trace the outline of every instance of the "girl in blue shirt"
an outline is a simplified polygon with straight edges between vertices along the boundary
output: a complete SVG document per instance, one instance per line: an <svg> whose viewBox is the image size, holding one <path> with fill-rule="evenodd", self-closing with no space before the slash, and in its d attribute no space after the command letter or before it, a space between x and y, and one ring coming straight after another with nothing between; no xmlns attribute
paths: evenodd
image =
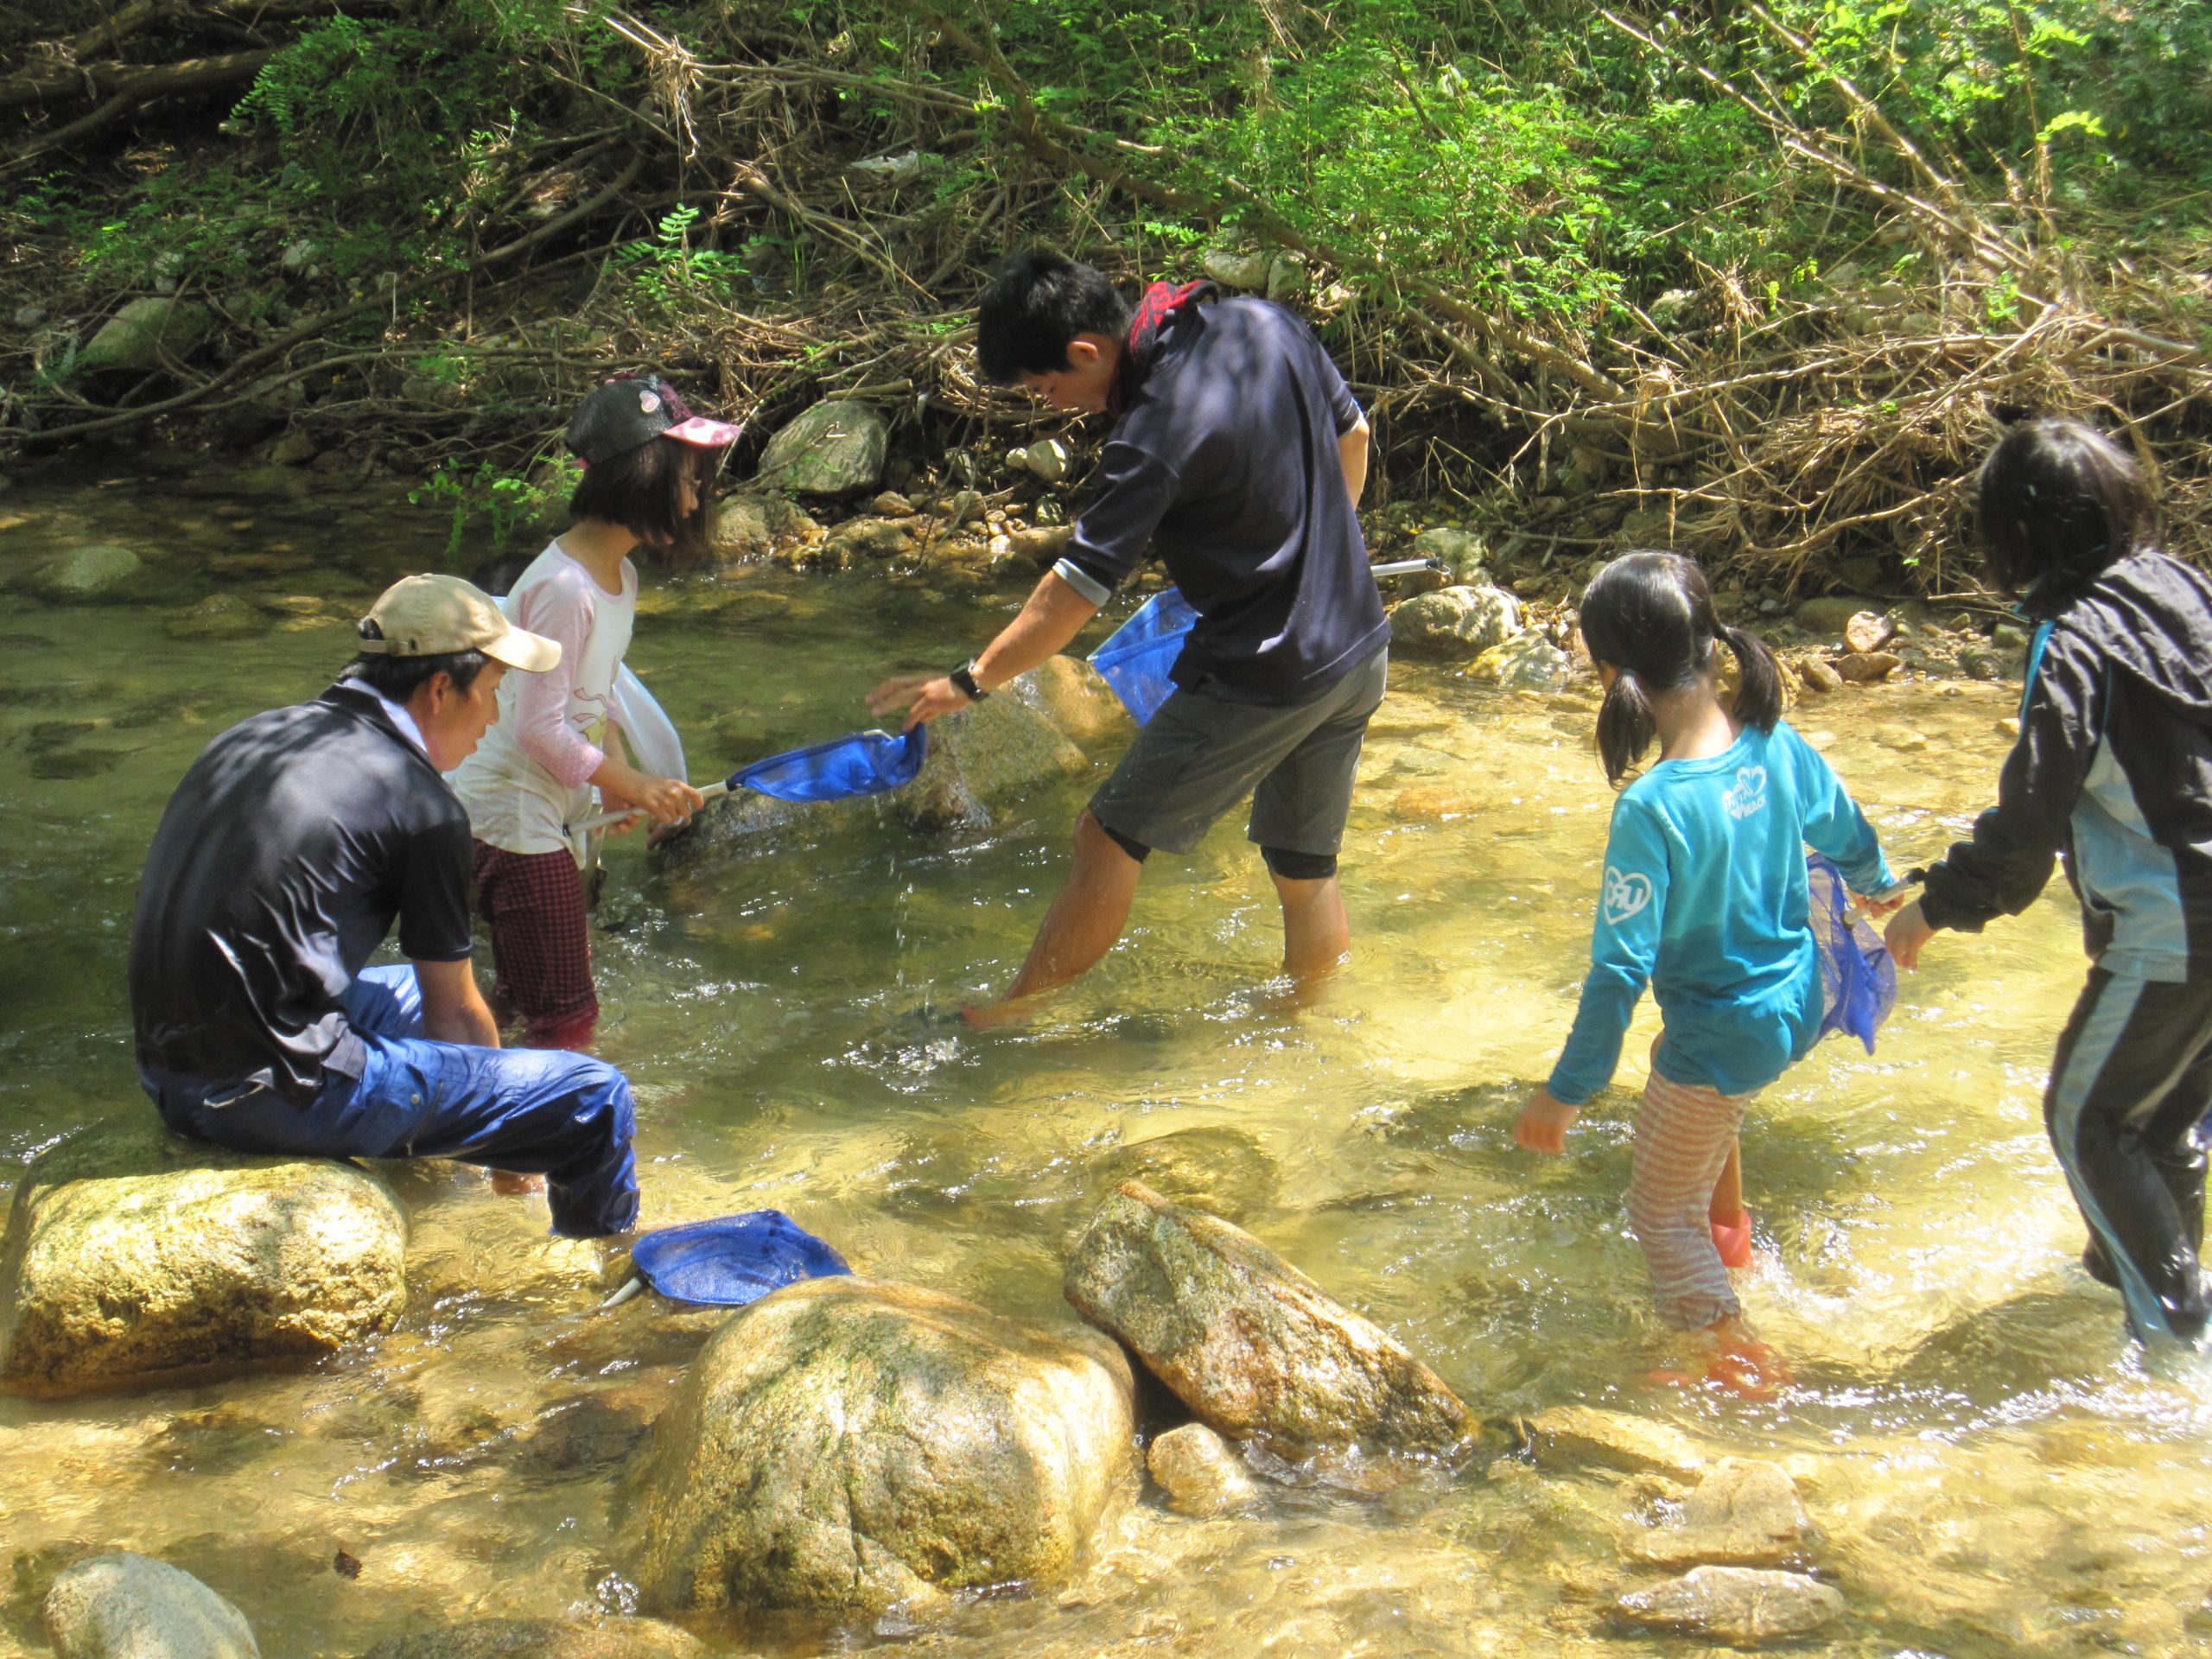
<svg viewBox="0 0 2212 1659"><path fill-rule="evenodd" d="M1582 633L1605 689L1597 737L1609 779L1618 785L1657 739L1660 760L1622 791L1612 816L1588 974L1568 1043L1549 1079L1524 1104L1515 1134L1522 1146L1557 1154L1581 1106L1611 1079L1636 1003L1649 981L1664 1016L1638 1118L1627 1210L1649 1265L1661 1318L1680 1328L1712 1330L1725 1357L1715 1375L1754 1385L1764 1351L1751 1343L1716 1241L1713 1202L1749 1100L1809 1050L1824 1027L1823 974L1812 927L1807 843L1834 862L1852 888L1886 912L1895 881L1872 830L1821 757L1782 720L1780 670L1764 645L1745 632L1718 623L1700 569L1680 555L1640 550L1612 561L1592 581L1580 611ZM1725 640L1741 668L1733 715L1719 700L1715 639Z"/></svg>

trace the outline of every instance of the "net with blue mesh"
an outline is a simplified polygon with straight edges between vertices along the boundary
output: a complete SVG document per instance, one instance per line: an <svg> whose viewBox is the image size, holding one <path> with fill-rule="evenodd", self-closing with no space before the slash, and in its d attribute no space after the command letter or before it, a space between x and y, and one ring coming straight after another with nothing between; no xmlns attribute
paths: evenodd
<svg viewBox="0 0 2212 1659"><path fill-rule="evenodd" d="M1175 689L1171 671L1198 615L1176 588L1169 588L1150 598L1088 658L1140 725L1146 725Z"/></svg>
<svg viewBox="0 0 2212 1659"><path fill-rule="evenodd" d="M639 1277L671 1300L712 1306L743 1306L788 1284L810 1278L849 1274L851 1269L834 1248L799 1227L780 1211L762 1210L656 1230L639 1236L632 1249L632 1263Z"/></svg>
<svg viewBox="0 0 2212 1659"><path fill-rule="evenodd" d="M731 790L747 789L780 799L798 802L823 802L881 792L909 784L918 775L927 755L926 727L918 726L899 736L873 729L770 757L744 768L728 779Z"/></svg>
<svg viewBox="0 0 2212 1659"><path fill-rule="evenodd" d="M1897 991L1897 969L1880 936L1864 920L1852 915L1845 880L1837 866L1822 855L1808 854L1809 924L1816 944L1822 981L1824 1015L1815 1039L1834 1031L1859 1037L1871 1055L1875 1050L1875 1033L1894 1008Z"/></svg>

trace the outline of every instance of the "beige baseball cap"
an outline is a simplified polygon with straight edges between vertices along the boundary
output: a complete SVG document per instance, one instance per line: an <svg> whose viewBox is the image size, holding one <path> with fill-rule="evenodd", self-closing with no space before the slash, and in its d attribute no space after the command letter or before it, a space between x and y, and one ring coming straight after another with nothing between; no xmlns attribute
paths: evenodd
<svg viewBox="0 0 2212 1659"><path fill-rule="evenodd" d="M513 626L492 597L464 579L447 575L424 574L407 577L388 588L359 624L361 652L405 658L436 655L475 650L510 667L534 673L553 669L562 658L560 643Z"/></svg>

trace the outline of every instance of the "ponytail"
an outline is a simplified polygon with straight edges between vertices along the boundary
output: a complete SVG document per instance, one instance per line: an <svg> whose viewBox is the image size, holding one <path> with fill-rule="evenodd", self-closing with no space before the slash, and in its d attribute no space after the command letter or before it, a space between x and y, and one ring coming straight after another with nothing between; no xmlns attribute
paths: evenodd
<svg viewBox="0 0 2212 1659"><path fill-rule="evenodd" d="M1597 720L1598 744L1609 783L1617 786L1623 777L1640 761L1656 735L1656 720L1643 687L1632 670L1623 668L1618 672L1603 701Z"/></svg>
<svg viewBox="0 0 2212 1659"><path fill-rule="evenodd" d="M1783 696L1779 668L1770 651L1756 635L1732 625L1719 624L1716 633L1736 658L1739 671L1739 686L1733 711L1738 721L1770 734L1782 714Z"/></svg>

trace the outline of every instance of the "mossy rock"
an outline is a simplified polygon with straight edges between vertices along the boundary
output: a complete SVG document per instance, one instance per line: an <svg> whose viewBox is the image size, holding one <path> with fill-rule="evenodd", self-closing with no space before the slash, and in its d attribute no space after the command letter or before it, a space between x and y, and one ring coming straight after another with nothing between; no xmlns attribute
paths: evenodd
<svg viewBox="0 0 2212 1659"><path fill-rule="evenodd" d="M90 543L78 546L38 569L29 579L28 588L41 597L63 603L126 597L141 586L144 575L143 561L131 549L111 543Z"/></svg>
<svg viewBox="0 0 2212 1659"><path fill-rule="evenodd" d="M758 484L791 493L824 495L875 490L880 485L888 445L888 427L882 414L870 404L835 397L813 405L779 430L765 447L758 468Z"/></svg>
<svg viewBox="0 0 2212 1659"><path fill-rule="evenodd" d="M173 1135L145 1108L79 1133L39 1156L20 1179L0 1247L0 1382L27 1392L59 1393L141 1383L179 1375L323 1357L392 1326L404 1307L405 1218L392 1194L374 1177L339 1161L235 1154Z"/></svg>
<svg viewBox="0 0 2212 1659"><path fill-rule="evenodd" d="M122 307L92 338L77 360L76 367L86 371L108 370L143 372L162 365L164 360L186 359L207 340L215 323L213 313L205 306L174 297L149 296L135 300Z"/></svg>
<svg viewBox="0 0 2212 1659"><path fill-rule="evenodd" d="M1134 1179L1108 1199L1068 1260L1065 1297L1085 1318L1124 1342L1203 1422L1234 1441L1258 1440L1276 1454L1295 1460L1319 1452L1452 1455L1476 1430L1469 1411L1440 1377L1380 1327L1342 1306L1253 1236L1219 1217L1183 1209Z"/></svg>
<svg viewBox="0 0 2212 1659"><path fill-rule="evenodd" d="M849 1276L804 1281L773 1293L728 1321L693 1363L678 1402L662 1418L632 1485L637 1582L656 1611L728 1606L868 1613L899 1603L933 1603L947 1590L1058 1582L1084 1560L1101 1519L1135 1491L1133 1375L1113 1341L1077 1325L1014 1321L942 1293Z"/></svg>
<svg viewBox="0 0 2212 1659"><path fill-rule="evenodd" d="M260 609L234 593L212 594L189 608L172 615L164 624L165 631L172 639L190 641L230 641L252 637L267 632L272 623Z"/></svg>

